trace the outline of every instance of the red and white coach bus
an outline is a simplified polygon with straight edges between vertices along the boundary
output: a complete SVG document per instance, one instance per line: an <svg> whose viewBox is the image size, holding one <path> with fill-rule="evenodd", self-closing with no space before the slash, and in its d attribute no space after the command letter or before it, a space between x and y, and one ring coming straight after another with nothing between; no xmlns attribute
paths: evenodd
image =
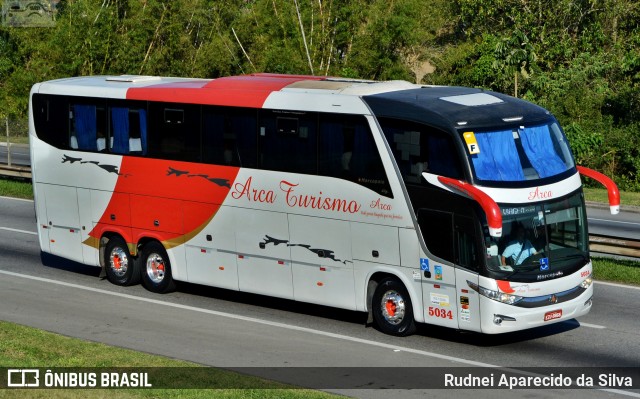
<svg viewBox="0 0 640 399"><path fill-rule="evenodd" d="M580 174L595 178L609 187L612 212L618 212L617 186L601 174L575 165L568 142L555 118L543 108L502 94L472 88L423 86L401 81L380 82L308 76L259 74L208 80L139 76L79 77L39 83L32 88L30 107L31 158L40 248L45 252L101 268L113 284L130 285L141 281L151 292L166 292L182 281L367 312L384 333L410 335L418 322L493 334L525 329L582 316L590 310L593 291L586 216Z"/></svg>

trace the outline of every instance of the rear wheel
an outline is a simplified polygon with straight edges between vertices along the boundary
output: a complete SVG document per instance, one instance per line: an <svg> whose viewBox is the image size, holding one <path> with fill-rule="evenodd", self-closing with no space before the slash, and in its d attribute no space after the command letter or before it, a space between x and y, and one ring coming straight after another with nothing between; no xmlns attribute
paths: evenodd
<svg viewBox="0 0 640 399"><path fill-rule="evenodd" d="M143 247L140 258L140 262L142 269L142 277L143 285L150 291L158 293L165 293L175 290L175 283L172 278L171 267L169 259L165 249L160 243L153 241L148 243Z"/></svg>
<svg viewBox="0 0 640 399"><path fill-rule="evenodd" d="M121 237L113 237L108 242L105 248L104 257L105 269L108 280L113 284L123 286L132 285L138 283L140 279L140 275L137 264L131 255L125 242Z"/></svg>
<svg viewBox="0 0 640 399"><path fill-rule="evenodd" d="M390 335L401 336L406 336L415 332L416 330L412 307L411 300L407 291L403 284L395 278L384 278L377 286L372 299L372 308L374 320L378 328L383 332Z"/></svg>

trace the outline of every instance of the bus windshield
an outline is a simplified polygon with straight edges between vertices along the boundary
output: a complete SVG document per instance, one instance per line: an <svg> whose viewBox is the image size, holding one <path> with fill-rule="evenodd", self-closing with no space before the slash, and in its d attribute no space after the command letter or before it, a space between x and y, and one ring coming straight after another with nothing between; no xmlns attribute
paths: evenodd
<svg viewBox="0 0 640 399"><path fill-rule="evenodd" d="M499 204L503 215L503 236L500 240L489 236L487 227L483 228L486 247L487 270L490 276L503 280L520 281L540 281L568 275L585 265L589 257L586 215L581 192L577 192L559 200L528 205L522 204Z"/></svg>
<svg viewBox="0 0 640 399"><path fill-rule="evenodd" d="M516 128L470 132L466 131L462 133L468 148L468 154L474 173L475 180L485 185L499 185L505 182L513 182L535 180L558 175L574 167L574 162L566 138L555 120L546 124L530 126L520 126Z"/></svg>

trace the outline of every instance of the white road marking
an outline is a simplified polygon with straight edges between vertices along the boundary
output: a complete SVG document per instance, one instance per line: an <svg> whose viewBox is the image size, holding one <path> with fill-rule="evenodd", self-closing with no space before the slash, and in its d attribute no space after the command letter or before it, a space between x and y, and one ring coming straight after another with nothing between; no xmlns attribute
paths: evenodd
<svg viewBox="0 0 640 399"><path fill-rule="evenodd" d="M238 320L296 331L304 332L312 334L380 347L382 348L394 350L398 349L410 353L437 358L479 367L485 367L498 368L499 366L426 351L377 342L359 338L292 325L245 316L185 305L168 302L100 289L66 282L2 270L0 270L0 274L2 274L73 288L128 299L185 310Z"/></svg>
<svg viewBox="0 0 640 399"><path fill-rule="evenodd" d="M296 331L368 345L388 349L395 351L403 351L408 353L441 359L478 367L493 368L519 374L527 375L544 376L524 371L461 358L427 351L394 345L323 331L255 318L206 309L185 305L173 303L100 289L61 281L34 276L21 274L4 270L0 270L0 274L78 289L122 298L134 300L185 310L238 320ZM640 398L640 394L617 389L593 388L602 391L631 397Z"/></svg>
<svg viewBox="0 0 640 399"><path fill-rule="evenodd" d="M33 202L33 200L29 199L16 198L12 197L0 196L0 199L14 200L18 201L29 202Z"/></svg>
<svg viewBox="0 0 640 399"><path fill-rule="evenodd" d="M640 223L636 222L630 222L622 221L607 219L589 218L587 220L600 221L615 223L626 224L636 225L640 225Z"/></svg>
<svg viewBox="0 0 640 399"><path fill-rule="evenodd" d="M606 329L606 326L596 325L597 324L592 324L581 322L579 322L580 326L592 328L597 329Z"/></svg>
<svg viewBox="0 0 640 399"><path fill-rule="evenodd" d="M17 229L6 227L1 227L0 225L0 230L15 232L26 234L34 235L38 235L38 233L36 232L29 231Z"/></svg>
<svg viewBox="0 0 640 399"><path fill-rule="evenodd" d="M594 283L601 285L612 286L612 287L625 288L631 289L640 290L640 286L634 286L617 283L606 282L602 281L595 281Z"/></svg>

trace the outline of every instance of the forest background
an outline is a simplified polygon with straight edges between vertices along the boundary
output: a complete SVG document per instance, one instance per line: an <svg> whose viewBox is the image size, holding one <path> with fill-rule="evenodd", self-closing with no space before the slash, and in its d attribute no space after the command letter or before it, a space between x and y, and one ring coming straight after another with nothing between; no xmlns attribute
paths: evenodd
<svg viewBox="0 0 640 399"><path fill-rule="evenodd" d="M326 75L379 80L401 79L424 84L475 86L517 96L549 109L560 120L571 143L578 163L601 171L615 179L621 189L640 192L640 3L635 0L216 0L64 0L58 1L54 27L11 26L6 22L0 29L0 118L26 118L29 89L35 82L78 75L135 74L209 78L258 72Z"/></svg>

